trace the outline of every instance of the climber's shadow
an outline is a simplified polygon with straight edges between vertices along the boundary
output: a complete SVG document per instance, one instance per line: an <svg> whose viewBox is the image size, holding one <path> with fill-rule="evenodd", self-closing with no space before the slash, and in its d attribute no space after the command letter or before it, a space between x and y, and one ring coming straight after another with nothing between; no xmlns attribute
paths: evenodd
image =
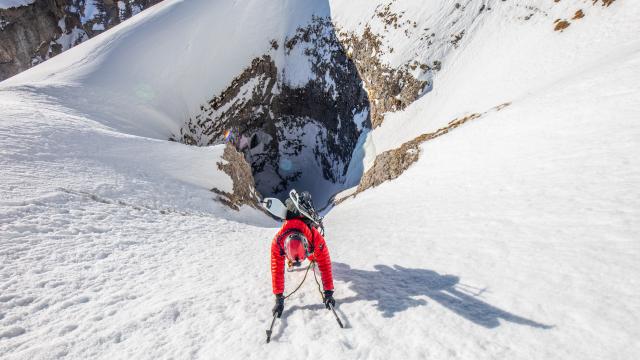
<svg viewBox="0 0 640 360"><path fill-rule="evenodd" d="M518 316L493 306L479 299L478 295L484 290L476 289L477 294L472 294L473 288L460 284L459 277L451 275L441 275L432 270L407 268L396 265L393 268L385 265L376 265L372 271L353 269L348 265L334 262L333 267L335 279L347 283L350 290L354 291L357 295L337 300L340 304L361 301L375 301L375 305L384 317L393 317L396 313L406 310L411 307L428 305L425 299L415 299L414 297L425 296L466 319L476 324L489 328L494 328L500 325L499 319L517 324L546 329L553 327Z"/></svg>

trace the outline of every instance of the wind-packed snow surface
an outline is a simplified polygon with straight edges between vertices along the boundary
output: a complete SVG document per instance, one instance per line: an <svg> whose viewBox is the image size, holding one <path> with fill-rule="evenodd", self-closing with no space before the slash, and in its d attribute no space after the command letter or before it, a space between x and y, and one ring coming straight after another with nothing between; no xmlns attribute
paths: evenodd
<svg viewBox="0 0 640 360"><path fill-rule="evenodd" d="M472 1L466 6L492 5L492 13L469 22L474 27L455 49L443 49L443 69L434 76L434 90L403 111L387 116L383 125L370 133L360 153L382 152L463 115L510 103L422 146L421 159L398 178L337 205L325 218L326 236L333 262L338 312L347 327L341 330L329 312L323 308L313 279L285 303L286 311L276 323L272 343L264 344L273 304L269 264L270 241L279 225L249 207L235 213L213 199L212 186L230 192L231 180L217 169L222 147L197 148L165 141L185 112L225 86L246 59L259 54L263 42L306 21L314 6L255 2L166 1L130 21L0 85L0 357L4 359L186 359L343 358L366 359L533 359L632 359L640 353L640 264L640 189L640 75L639 4L620 0L607 7L587 1L565 1L544 10L551 15L522 22L508 3ZM330 4L336 25L357 30L375 6L359 1ZM582 7L587 15L561 33L553 30L553 21ZM414 41L397 42L395 54L413 54ZM287 292L302 279L304 272L286 273ZM423 1L394 2L417 15ZM453 1L423 7L443 12ZM248 23L244 32L221 32ZM527 6L544 6L547 2L526 0ZM204 40L215 44L214 49L202 47Z"/></svg>

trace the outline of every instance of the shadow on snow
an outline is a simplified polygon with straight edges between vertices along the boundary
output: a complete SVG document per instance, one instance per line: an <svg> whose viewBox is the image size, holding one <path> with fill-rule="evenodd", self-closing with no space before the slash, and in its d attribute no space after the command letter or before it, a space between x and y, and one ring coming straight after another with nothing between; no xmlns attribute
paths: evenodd
<svg viewBox="0 0 640 360"><path fill-rule="evenodd" d="M334 276L336 280L346 282L348 286L357 295L337 300L340 304L361 301L376 301L375 307L381 312L383 317L392 317L397 313L413 307L427 305L427 301L423 299L415 299L414 297L425 296L473 323L489 328L494 328L500 325L499 319L517 324L530 326L537 328L548 329L552 327L511 313L491 305L479 299L478 295L484 290L474 289L479 291L475 294L470 293L474 288L461 284L459 277L452 275L441 275L432 270L407 268L396 265L392 267L384 265L374 265L374 271L352 269L348 264L338 263L333 263Z"/></svg>

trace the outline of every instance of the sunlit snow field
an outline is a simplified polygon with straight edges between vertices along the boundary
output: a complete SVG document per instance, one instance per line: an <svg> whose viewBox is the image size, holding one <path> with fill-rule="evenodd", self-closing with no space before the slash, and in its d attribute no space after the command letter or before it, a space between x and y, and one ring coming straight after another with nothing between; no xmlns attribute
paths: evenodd
<svg viewBox="0 0 640 360"><path fill-rule="evenodd" d="M511 6L497 7L443 64L443 70L434 77L434 90L402 112L388 115L383 126L373 131L367 150L382 152L467 113L484 112L502 103L512 103L421 146L421 159L396 180L382 184L336 206L325 216L326 237L333 262L338 314L347 326L341 330L324 306L312 280L286 302L283 317L276 322L272 343L264 343L273 303L269 257L270 241L280 224L249 207L236 212L216 201L212 187L230 191L231 179L217 169L223 146L199 148L166 141L184 112L214 91L205 85L222 88L267 39L284 34L314 13L309 1L275 3L264 0L239 3L204 0L166 1L122 25L0 85L0 359L262 359L266 358L353 359L631 359L640 354L640 264L640 158L640 41L637 37L640 5L619 0L608 8L593 7L582 22L560 35L541 20L521 24L510 17ZM242 51L229 58L195 47L208 36L203 24L222 20L265 22L262 34L253 26L235 32L236 39L249 39ZM362 1L331 4L332 17L345 28L356 27L371 6ZM167 36L165 56L142 66L121 66L156 50L157 41L143 42L146 37ZM286 273L287 291L302 279L303 272ZM207 61L216 61L216 70L197 80ZM399 43L397 53L410 52L414 42ZM592 1L562 2L560 7L585 6ZM183 79L167 70L173 62ZM409 1L406 8L418 7L423 2ZM277 14L292 17L279 24ZM225 50L236 44L222 40Z"/></svg>

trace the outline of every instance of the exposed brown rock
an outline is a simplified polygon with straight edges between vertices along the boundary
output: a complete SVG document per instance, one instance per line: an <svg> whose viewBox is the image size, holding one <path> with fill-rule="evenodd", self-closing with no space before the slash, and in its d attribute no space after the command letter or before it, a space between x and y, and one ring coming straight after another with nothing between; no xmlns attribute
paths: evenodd
<svg viewBox="0 0 640 360"><path fill-rule="evenodd" d="M410 74L409 69L419 67L424 71L440 69L440 63L434 63L432 67L427 64L422 64L415 62L398 69L392 68L379 60L383 52L381 39L367 26L361 36L343 32L340 37L344 48L347 49L347 54L353 61L363 82L369 98L371 115L371 122L374 129L383 123L385 113L403 110L422 95L424 90L429 84L425 81L420 81Z"/></svg>
<svg viewBox="0 0 640 360"><path fill-rule="evenodd" d="M508 102L497 106L483 113L474 113L461 118L456 119L450 122L445 126L433 132L423 134L403 144L401 147L383 152L377 156L372 167L365 172L355 192L348 197L336 200L337 204L368 189L379 185L387 181L398 178L403 172L419 159L420 153L420 145L425 142L441 136L468 122L481 117L490 111L500 111L512 104Z"/></svg>
<svg viewBox="0 0 640 360"><path fill-rule="evenodd" d="M386 151L377 156L372 167L363 176L357 189L356 194L366 190L366 189L377 186L386 181L394 179L398 177L415 162L419 159L420 150L419 145L425 142L443 135L456 128L468 121L479 118L480 114L475 113L465 117L451 121L446 127L441 128L434 132L423 134L404 144L399 148Z"/></svg>
<svg viewBox="0 0 640 360"><path fill-rule="evenodd" d="M571 23L570 22L566 20L562 20L558 19L555 23L554 31L558 31L562 32L563 31L570 26Z"/></svg>
<svg viewBox="0 0 640 360"><path fill-rule="evenodd" d="M227 163L218 162L218 168L232 178L233 186L233 193L225 192L213 187L212 191L219 195L218 199L225 204L238 211L241 206L246 205L260 209L259 202L260 196L255 188L255 184L251 168L245 159L243 154L237 151L231 144L227 144L224 150L222 158Z"/></svg>
<svg viewBox="0 0 640 360"><path fill-rule="evenodd" d="M585 15L583 11L583 10L579 9L581 10L576 11L576 12L573 17L572 20L575 20L583 18Z"/></svg>
<svg viewBox="0 0 640 360"><path fill-rule="evenodd" d="M418 160L420 151L416 142L411 141L404 144L399 148L384 152L376 157L374 164L363 176L359 185L354 195L364 191L369 188L377 186L386 181L392 180L398 177L412 164Z"/></svg>
<svg viewBox="0 0 640 360"><path fill-rule="evenodd" d="M607 7L608 7L616 0L593 0L593 3L594 5L600 1L602 2L602 6Z"/></svg>

